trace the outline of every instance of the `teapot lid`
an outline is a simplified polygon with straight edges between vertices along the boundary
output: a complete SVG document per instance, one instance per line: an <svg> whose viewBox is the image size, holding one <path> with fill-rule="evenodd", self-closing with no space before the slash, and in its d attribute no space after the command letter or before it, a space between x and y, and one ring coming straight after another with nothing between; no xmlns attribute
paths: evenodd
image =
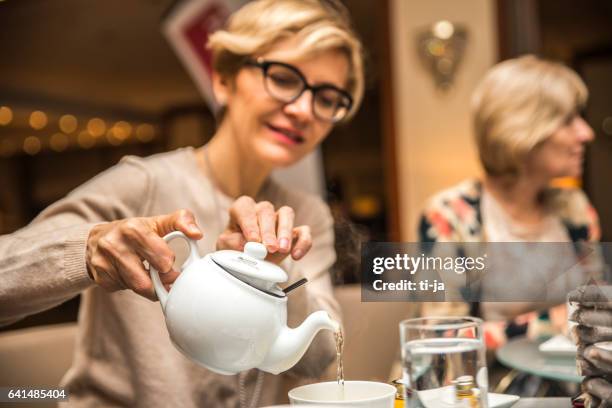
<svg viewBox="0 0 612 408"><path fill-rule="evenodd" d="M278 266L270 262L264 260L267 255L267 251L265 245L257 242L248 242L245 246L243 252L232 250L221 250L210 254L213 261L237 278L263 291L279 296L284 297L284 293L276 284L282 282L286 282L288 279L286 272Z"/></svg>

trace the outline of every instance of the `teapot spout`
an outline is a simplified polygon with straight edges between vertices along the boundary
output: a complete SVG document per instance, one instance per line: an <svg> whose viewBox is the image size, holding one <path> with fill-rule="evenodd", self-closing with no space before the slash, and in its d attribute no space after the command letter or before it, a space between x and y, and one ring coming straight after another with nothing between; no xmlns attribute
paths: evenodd
<svg viewBox="0 0 612 408"><path fill-rule="evenodd" d="M258 367L259 369L276 375L289 369L295 365L304 355L316 334L323 329L331 330L335 332L340 329L340 325L330 317L328 313L324 311L318 311L309 315L300 326L294 329L287 327L282 328L277 338L270 349L264 360Z"/></svg>

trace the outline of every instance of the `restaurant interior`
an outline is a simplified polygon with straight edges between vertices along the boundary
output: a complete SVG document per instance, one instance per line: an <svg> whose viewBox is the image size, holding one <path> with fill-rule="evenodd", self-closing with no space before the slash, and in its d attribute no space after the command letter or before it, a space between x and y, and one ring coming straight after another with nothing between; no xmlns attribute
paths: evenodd
<svg viewBox="0 0 612 408"><path fill-rule="evenodd" d="M583 114L596 136L585 152L583 177L555 180L563 188L582 188L599 214L602 243L612 240L612 47L612 2L604 0L380 0L342 0L351 14L356 30L365 45L366 77L364 102L351 122L336 127L318 150L318 194L328 203L334 216L337 260L331 271L335 295L343 310L346 342L344 367L346 378L388 382L401 376L398 321L419 315L413 304L406 302L361 302L359 249L364 242L416 242L420 214L428 197L464 179L481 175L470 119L470 95L487 70L500 61L530 53L566 64L578 73L589 90L589 101ZM207 142L215 131L215 117L188 69L161 28L180 0L154 0L87 2L76 0L0 0L0 234L8 236L28 224L44 209L127 155L146 156ZM58 306L0 328L0 368L0 387L21 384L56 386L71 362L80 298L76 297ZM562 401L579 393L581 377L575 371L573 356L558 375L541 376L508 364L508 353L531 355L531 344L508 341L513 350L487 350L489 392ZM451 27L446 68L431 63L438 50L421 46L424 36L436 34L435 27ZM454 314L453 305L431 304L430 314ZM335 379L336 366L332 363L324 378ZM571 406L566 403L524 406ZM526 341L527 328L523 330L519 341ZM42 360L45 369L35 369Z"/></svg>

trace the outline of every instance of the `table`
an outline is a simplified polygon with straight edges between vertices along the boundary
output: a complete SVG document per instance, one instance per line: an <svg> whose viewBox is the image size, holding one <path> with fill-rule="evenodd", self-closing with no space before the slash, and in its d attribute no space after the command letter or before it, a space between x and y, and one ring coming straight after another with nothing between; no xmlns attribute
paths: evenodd
<svg viewBox="0 0 612 408"><path fill-rule="evenodd" d="M522 337L512 340L497 350L496 355L499 361L503 364L513 369L552 380L580 383L583 377L578 374L577 370L575 357L571 357L549 356L542 353L538 350L539 342Z"/></svg>
<svg viewBox="0 0 612 408"><path fill-rule="evenodd" d="M512 408L571 408L571 400L568 398L526 398L518 401Z"/></svg>

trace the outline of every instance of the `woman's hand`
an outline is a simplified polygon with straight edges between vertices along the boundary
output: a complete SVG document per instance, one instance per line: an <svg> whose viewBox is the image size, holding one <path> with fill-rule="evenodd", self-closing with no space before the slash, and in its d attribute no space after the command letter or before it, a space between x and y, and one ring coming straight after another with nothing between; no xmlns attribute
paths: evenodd
<svg viewBox="0 0 612 408"><path fill-rule="evenodd" d="M598 347L596 343L601 342L612 341L612 286L587 285L571 292L569 296L569 301L577 304L577 307L569 319L579 324L573 328L572 334L578 345L578 354L577 361L580 373L586 377L582 385L583 391L590 395L589 407L612 408L612 350L608 350Z"/></svg>
<svg viewBox="0 0 612 408"><path fill-rule="evenodd" d="M225 230L219 237L216 245L218 249L231 249L243 251L246 242L261 242L266 246L268 253L267 260L278 264L290 254L295 261L301 259L310 249L312 245L312 238L309 226L294 226L294 212L292 208L284 206L276 210L269 201L256 202L249 196L241 196L230 206L230 220Z"/></svg>
<svg viewBox="0 0 612 408"><path fill-rule="evenodd" d="M190 238L197 240L202 238L202 234L195 221L193 214L187 210L180 210L173 213L156 217L131 218L98 225L92 228L87 241L86 262L88 273L97 284L109 291L129 289L151 300L157 299L149 273L143 263L144 259L154 268L160 272L160 279L166 287L175 281L180 273L172 269L175 258L174 254L162 237L173 231L180 231Z"/></svg>

